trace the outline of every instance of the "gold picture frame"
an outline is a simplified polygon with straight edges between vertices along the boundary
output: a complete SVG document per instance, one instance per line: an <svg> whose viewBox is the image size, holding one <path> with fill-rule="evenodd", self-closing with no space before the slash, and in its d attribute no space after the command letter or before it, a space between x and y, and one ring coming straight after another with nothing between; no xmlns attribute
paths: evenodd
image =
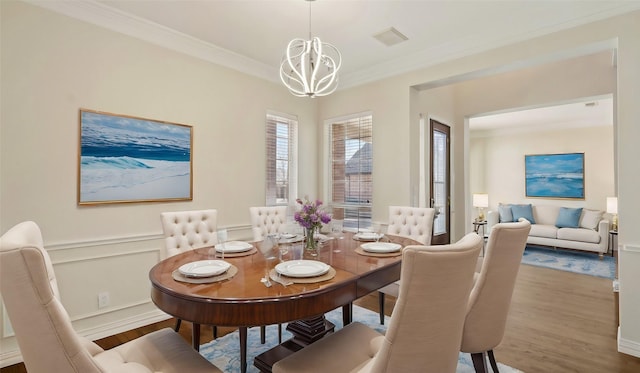
<svg viewBox="0 0 640 373"><path fill-rule="evenodd" d="M78 205L176 201L189 201L193 199L193 127L189 125L84 109L79 109L78 187L77 192Z"/></svg>

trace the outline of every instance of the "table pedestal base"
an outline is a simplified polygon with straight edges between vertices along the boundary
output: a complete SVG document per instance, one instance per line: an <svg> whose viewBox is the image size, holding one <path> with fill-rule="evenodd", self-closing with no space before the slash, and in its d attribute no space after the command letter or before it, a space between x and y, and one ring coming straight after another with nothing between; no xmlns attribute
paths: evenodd
<svg viewBox="0 0 640 373"><path fill-rule="evenodd" d="M287 329L293 334L292 338L255 357L254 364L261 372L272 373L272 366L278 361L303 348L307 345L319 340L327 334L334 331L335 325L329 321L322 315L320 316L303 320L299 320L288 324Z"/></svg>

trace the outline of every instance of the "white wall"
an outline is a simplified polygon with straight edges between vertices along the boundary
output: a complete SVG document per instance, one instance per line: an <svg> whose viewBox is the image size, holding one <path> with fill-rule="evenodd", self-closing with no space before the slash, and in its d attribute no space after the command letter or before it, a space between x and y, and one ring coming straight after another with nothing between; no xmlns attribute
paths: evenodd
<svg viewBox="0 0 640 373"><path fill-rule="evenodd" d="M230 227L234 236L251 237L248 206L264 204L265 120L268 109L299 116L300 130L299 193L312 196L317 194L317 166L316 105L313 101L294 97L281 86L187 56L24 3L1 1L1 70L0 231L4 232L20 221L33 220L40 225L57 274L63 303L80 333L96 338L132 328L164 317L149 300L148 270L160 257L161 240L160 211L218 208L220 226ZM131 204L99 206L76 206L79 128L78 108L83 108L193 125L193 202ZM16 344L9 328L0 328L0 361L3 366L19 360ZM98 310L97 294L102 291L110 292L111 306ZM0 325L7 326L6 315L0 315Z"/></svg>
<svg viewBox="0 0 640 373"><path fill-rule="evenodd" d="M614 171L613 126L599 126L595 127L578 128L555 131L531 131L515 134L507 134L488 137L472 138L469 151L474 168L470 170L470 184L475 186L475 190L487 192L490 198L490 209L496 210L499 203L526 203L580 207L602 210L606 210L606 197L615 195ZM585 153L585 200L530 198L525 197L524 166L524 155L535 154Z"/></svg>

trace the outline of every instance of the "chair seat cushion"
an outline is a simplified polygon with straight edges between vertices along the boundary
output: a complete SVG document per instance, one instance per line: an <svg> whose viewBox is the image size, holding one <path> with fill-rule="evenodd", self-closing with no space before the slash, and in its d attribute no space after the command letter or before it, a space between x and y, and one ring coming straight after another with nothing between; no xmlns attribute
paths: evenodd
<svg viewBox="0 0 640 373"><path fill-rule="evenodd" d="M350 372L359 371L370 362L375 354L373 350L378 347L381 341L376 339L382 335L371 328L357 322L353 322L335 333L329 338L324 338L274 364L273 373L304 372L307 367L322 367L323 372ZM340 359L333 358L340 355ZM344 354L347 350L350 354Z"/></svg>
<svg viewBox="0 0 640 373"><path fill-rule="evenodd" d="M178 373L221 372L190 346L180 335L169 328L161 330L148 334L124 344L98 354L94 358L106 371L134 373L158 372L167 373Z"/></svg>

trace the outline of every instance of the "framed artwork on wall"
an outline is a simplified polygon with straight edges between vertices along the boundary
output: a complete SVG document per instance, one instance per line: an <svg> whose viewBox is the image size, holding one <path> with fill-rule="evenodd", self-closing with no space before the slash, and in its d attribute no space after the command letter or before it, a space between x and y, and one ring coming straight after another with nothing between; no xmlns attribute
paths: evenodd
<svg viewBox="0 0 640 373"><path fill-rule="evenodd" d="M585 173L584 160L584 153L567 153L563 154L551 154L525 155L525 179L526 197L560 198L565 199L585 199L584 177Z"/></svg>
<svg viewBox="0 0 640 373"><path fill-rule="evenodd" d="M192 126L130 116L80 109L79 116L80 129L78 167L78 188L77 192L79 205L193 200L192 178L193 130Z"/></svg>

